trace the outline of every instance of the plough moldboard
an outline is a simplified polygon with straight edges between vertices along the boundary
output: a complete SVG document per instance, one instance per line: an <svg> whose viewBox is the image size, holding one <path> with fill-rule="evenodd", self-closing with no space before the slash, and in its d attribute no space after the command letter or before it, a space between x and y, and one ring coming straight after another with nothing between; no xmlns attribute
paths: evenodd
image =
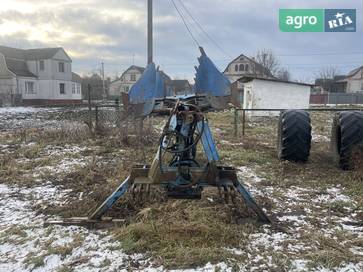
<svg viewBox="0 0 363 272"><path fill-rule="evenodd" d="M255 212L260 222L269 223L269 219L237 177L236 168L221 165L218 152L207 120L204 115L204 111L225 109L231 96L229 81L218 70L206 55L203 49L201 49L202 56L198 60L200 64L196 69L195 87L194 94L176 97L168 97L160 98L161 94L167 92L160 73L153 64L148 67L141 78L130 90L129 99L130 106L125 107L130 110L139 109L131 114L141 117L162 111L170 114L159 141L159 148L151 165L135 165L129 175L103 203L88 217L79 217L53 221L47 221L46 224L57 224L96 225L100 223L111 224L123 223L122 219L109 218L104 216L113 205L129 191L134 195L148 194L153 186L159 186L164 190L168 198L197 199L201 198L202 192L205 187L211 187L218 188L220 195L224 196L226 202L234 202L238 195L243 198L248 207ZM197 143L201 143L207 161L203 165L197 157Z"/></svg>

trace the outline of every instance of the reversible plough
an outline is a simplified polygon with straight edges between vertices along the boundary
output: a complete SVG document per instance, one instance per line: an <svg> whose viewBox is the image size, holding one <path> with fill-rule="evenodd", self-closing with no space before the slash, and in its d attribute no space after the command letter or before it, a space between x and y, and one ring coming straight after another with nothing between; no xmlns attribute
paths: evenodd
<svg viewBox="0 0 363 272"><path fill-rule="evenodd" d="M121 219L108 218L104 216L109 209L130 190L134 194L149 193L152 186L160 186L169 198L200 199L204 187L216 187L224 197L226 201L234 202L237 196L241 196L249 208L255 212L259 221L263 223L270 223L269 219L265 213L258 205L250 193L238 179L236 169L230 166L221 165L219 155L207 120L204 113L213 110L221 110L227 108L230 101L231 93L229 80L219 71L208 57L201 47L201 56L198 60L200 65L196 69L195 84L193 94L170 97L164 96L168 91L161 72L156 69L154 63L149 64L140 80L131 88L128 99L127 111L131 112L136 117L144 117L160 111L169 111L169 117L161 135L157 152L151 165L136 165L132 167L130 174L102 204L87 217L80 217L54 221L48 221L47 224L89 224L101 222L116 222ZM203 165L197 155L197 148L199 141L202 145L206 160Z"/></svg>

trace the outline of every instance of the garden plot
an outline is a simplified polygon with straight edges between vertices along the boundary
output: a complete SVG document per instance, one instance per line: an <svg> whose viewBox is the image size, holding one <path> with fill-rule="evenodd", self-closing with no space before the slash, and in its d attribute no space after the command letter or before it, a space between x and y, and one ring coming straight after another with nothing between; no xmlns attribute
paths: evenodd
<svg viewBox="0 0 363 272"><path fill-rule="evenodd" d="M127 218L127 224L117 227L99 230L72 226L43 226L44 220L70 216L84 216L101 201L127 176L131 165L135 163L151 162L156 149L158 135L148 135L147 143L122 143L115 134L92 138L83 136L80 140L34 132L25 140L13 135L11 130L1 131L0 139L0 271L120 271L135 270L158 271L177 269L208 271L360 271L363 267L363 175L358 172L343 172L336 168L329 157L328 147L329 124L325 115L318 116L316 135L324 136L313 142L310 162L302 165L277 161L275 152L275 122L263 121L246 126L246 137L234 139L232 131L233 114L226 112L209 114L210 123L213 130L223 163L237 167L239 179L247 186L274 223L270 225L260 225L242 203L238 208L230 204L225 204L214 190L207 190L200 201L175 200L151 202L138 206L126 201L119 203L111 215ZM154 119L152 123L157 129L163 120Z"/></svg>

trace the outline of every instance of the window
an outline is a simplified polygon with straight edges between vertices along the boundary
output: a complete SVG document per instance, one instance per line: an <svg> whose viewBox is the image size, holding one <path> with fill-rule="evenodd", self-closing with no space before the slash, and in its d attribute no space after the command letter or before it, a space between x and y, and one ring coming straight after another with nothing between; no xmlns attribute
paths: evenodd
<svg viewBox="0 0 363 272"><path fill-rule="evenodd" d="M60 72L64 73L65 71L64 62L59 62L59 72Z"/></svg>
<svg viewBox="0 0 363 272"><path fill-rule="evenodd" d="M75 94L76 92L76 86L75 85L77 84L73 83L72 84L72 94Z"/></svg>
<svg viewBox="0 0 363 272"><path fill-rule="evenodd" d="M239 67L239 71L244 71L245 69L243 64L240 64Z"/></svg>
<svg viewBox="0 0 363 272"><path fill-rule="evenodd" d="M238 65L235 65L235 71L238 71Z"/></svg>
<svg viewBox="0 0 363 272"><path fill-rule="evenodd" d="M77 94L80 94L81 90L81 85L79 84L77 84Z"/></svg>
<svg viewBox="0 0 363 272"><path fill-rule="evenodd" d="M65 84L64 83L60 83L59 85L60 89L60 94L65 94Z"/></svg>
<svg viewBox="0 0 363 272"><path fill-rule="evenodd" d="M245 66L245 71L249 72L247 71L249 71L249 65L247 63Z"/></svg>
<svg viewBox="0 0 363 272"><path fill-rule="evenodd" d="M40 71L44 71L45 69L44 60L40 60L39 65L39 67Z"/></svg>
<svg viewBox="0 0 363 272"><path fill-rule="evenodd" d="M129 91L129 86L125 86L124 89L124 90L127 94Z"/></svg>
<svg viewBox="0 0 363 272"><path fill-rule="evenodd" d="M28 81L30 82L25 82L25 93L30 94L35 94L34 82Z"/></svg>
<svg viewBox="0 0 363 272"><path fill-rule="evenodd" d="M135 74L131 74L130 79L132 81L136 81L136 75Z"/></svg>

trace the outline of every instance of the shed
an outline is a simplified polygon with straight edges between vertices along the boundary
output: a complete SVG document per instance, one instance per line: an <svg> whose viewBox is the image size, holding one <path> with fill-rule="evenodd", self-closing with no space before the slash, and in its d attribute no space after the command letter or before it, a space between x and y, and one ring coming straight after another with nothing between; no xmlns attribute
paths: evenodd
<svg viewBox="0 0 363 272"><path fill-rule="evenodd" d="M243 84L243 109L304 109L309 108L310 92L313 85L304 83L294 82L275 79L271 79L256 77L241 77L238 81ZM274 111L247 111L247 116L278 116L280 112Z"/></svg>

